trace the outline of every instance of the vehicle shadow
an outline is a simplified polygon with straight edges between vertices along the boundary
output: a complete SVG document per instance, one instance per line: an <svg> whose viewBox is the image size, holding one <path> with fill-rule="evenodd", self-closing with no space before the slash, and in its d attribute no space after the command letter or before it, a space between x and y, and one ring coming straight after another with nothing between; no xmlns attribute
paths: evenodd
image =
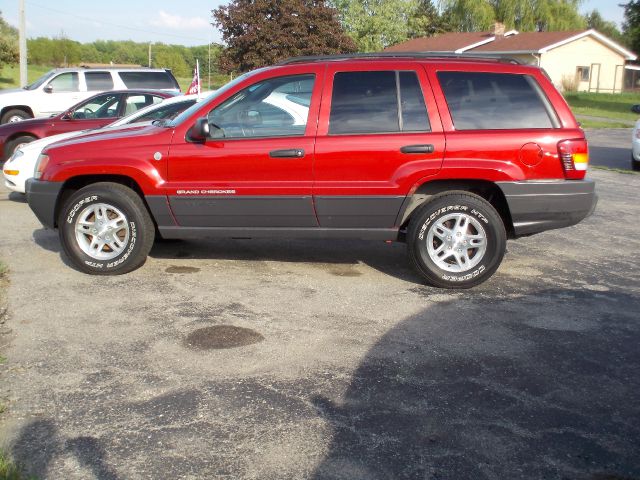
<svg viewBox="0 0 640 480"><path fill-rule="evenodd" d="M36 478L47 478L47 472L50 464L54 458L71 454L75 457L79 464L93 473L93 478L100 480L118 480L118 476L107 464L105 459L106 454L98 439L91 437L77 437L64 441L60 436L58 429L51 419L38 419L27 423L21 430L12 448L13 457L16 463L25 469L25 473Z"/></svg>
<svg viewBox="0 0 640 480"><path fill-rule="evenodd" d="M636 312L640 311L640 298L623 293L557 289L515 296L471 291L451 301L441 301L400 323L373 346L359 365L341 402L318 396L313 400L320 414L333 427L333 441L312 477L316 480L443 479L640 479L640 351L637 346L640 330Z"/></svg>
<svg viewBox="0 0 640 480"><path fill-rule="evenodd" d="M355 266L361 263L381 272L402 280L418 283L425 283L409 264L405 244L397 242L390 244L382 242L359 240L273 239L206 239L204 240L167 241L156 242L150 254L151 258L177 260L184 259L229 260L251 262L271 261L289 263L304 263Z"/></svg>
<svg viewBox="0 0 640 480"><path fill-rule="evenodd" d="M25 194L17 193L19 192L12 192L8 194L8 199L13 201L17 203L22 203L26 204L27 202L27 198Z"/></svg>
<svg viewBox="0 0 640 480"><path fill-rule="evenodd" d="M74 265L66 256L62 251L57 231L41 228L33 231L32 237L35 243L39 246L44 249L58 254L62 262L68 267L76 269Z"/></svg>

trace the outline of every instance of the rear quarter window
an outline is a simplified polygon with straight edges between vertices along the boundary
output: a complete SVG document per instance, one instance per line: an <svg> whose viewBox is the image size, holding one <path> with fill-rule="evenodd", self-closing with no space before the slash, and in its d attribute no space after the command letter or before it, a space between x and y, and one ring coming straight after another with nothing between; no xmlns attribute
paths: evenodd
<svg viewBox="0 0 640 480"><path fill-rule="evenodd" d="M127 88L137 88L160 89L173 89L177 88L172 78L169 73L165 72L129 71L131 72L118 72L121 78Z"/></svg>
<svg viewBox="0 0 640 480"><path fill-rule="evenodd" d="M553 128L558 126L558 121L548 101L534 78L528 75L481 72L459 72L438 72L437 75L448 105L454 125L456 130L468 130Z"/></svg>
<svg viewBox="0 0 640 480"><path fill-rule="evenodd" d="M110 72L84 72L88 92L89 91L97 91L110 90L114 88L113 80Z"/></svg>

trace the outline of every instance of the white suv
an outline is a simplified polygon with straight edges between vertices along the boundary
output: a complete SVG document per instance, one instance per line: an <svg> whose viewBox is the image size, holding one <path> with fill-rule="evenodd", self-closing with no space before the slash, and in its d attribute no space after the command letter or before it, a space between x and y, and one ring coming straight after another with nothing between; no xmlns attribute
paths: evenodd
<svg viewBox="0 0 640 480"><path fill-rule="evenodd" d="M132 68L127 69L99 68L67 68L51 70L33 83L21 89L13 89L0 91L0 124L38 117L46 117L60 112L84 99L102 91L107 91L116 89L143 88L159 90L180 90L178 84L170 70L162 69Z"/></svg>

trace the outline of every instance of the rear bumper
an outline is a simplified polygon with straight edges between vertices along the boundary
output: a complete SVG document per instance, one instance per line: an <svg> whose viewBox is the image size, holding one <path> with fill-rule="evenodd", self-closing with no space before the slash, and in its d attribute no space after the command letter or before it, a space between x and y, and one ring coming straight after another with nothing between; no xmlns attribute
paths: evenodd
<svg viewBox="0 0 640 480"><path fill-rule="evenodd" d="M58 197L63 186L63 182L51 182L41 181L31 178L26 181L26 188L27 200L30 207L44 227L51 229L55 229L55 209Z"/></svg>
<svg viewBox="0 0 640 480"><path fill-rule="evenodd" d="M577 224L593 212L597 203L597 196L595 192L595 182L591 180L582 180L578 181L553 181L497 182L504 194L509 207L516 237L529 235L552 229L562 228Z"/></svg>

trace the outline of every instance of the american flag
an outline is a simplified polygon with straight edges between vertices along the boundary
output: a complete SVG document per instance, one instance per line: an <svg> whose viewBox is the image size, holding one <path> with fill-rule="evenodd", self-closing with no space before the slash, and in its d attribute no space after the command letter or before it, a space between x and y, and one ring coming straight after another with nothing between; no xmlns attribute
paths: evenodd
<svg viewBox="0 0 640 480"><path fill-rule="evenodd" d="M201 91L201 87L199 69L199 62L197 59L192 81L189 87L185 93L187 95L192 94L196 94L200 95Z"/></svg>

